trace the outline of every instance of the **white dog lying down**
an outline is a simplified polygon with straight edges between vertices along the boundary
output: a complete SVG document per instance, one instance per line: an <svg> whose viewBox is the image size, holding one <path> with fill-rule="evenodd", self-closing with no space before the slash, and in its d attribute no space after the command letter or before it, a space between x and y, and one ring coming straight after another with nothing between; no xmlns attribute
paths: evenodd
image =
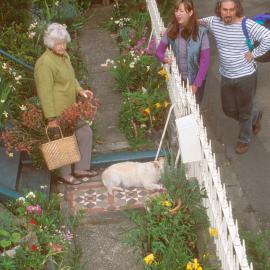
<svg viewBox="0 0 270 270"><path fill-rule="evenodd" d="M150 190L157 189L161 189L162 185L157 184L160 179L160 175L164 168L164 158L160 157L157 161L143 162L145 163L139 162L123 162L112 165L105 169L102 175L102 180L104 185L107 189L108 193L112 194L113 190L117 190L122 191L122 188L137 187L143 187Z"/></svg>

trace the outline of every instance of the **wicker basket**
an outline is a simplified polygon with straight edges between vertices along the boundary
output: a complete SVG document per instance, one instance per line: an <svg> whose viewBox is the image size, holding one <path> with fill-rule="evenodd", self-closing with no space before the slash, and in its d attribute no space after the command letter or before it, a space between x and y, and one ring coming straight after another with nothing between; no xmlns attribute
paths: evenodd
<svg viewBox="0 0 270 270"><path fill-rule="evenodd" d="M49 170L53 170L61 167L67 165L80 161L80 154L77 142L77 140L74 134L71 136L67 137L63 137L63 135L60 126L59 128L61 136L61 138L56 140L51 141L48 135L48 127L46 127L46 133L48 140L48 142L41 145L40 146L40 150L41 150L46 163Z"/></svg>

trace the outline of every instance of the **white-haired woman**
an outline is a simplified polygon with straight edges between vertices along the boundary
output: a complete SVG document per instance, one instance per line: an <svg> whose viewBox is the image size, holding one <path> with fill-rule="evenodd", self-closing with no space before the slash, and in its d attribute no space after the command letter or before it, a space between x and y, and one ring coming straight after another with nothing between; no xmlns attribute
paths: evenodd
<svg viewBox="0 0 270 270"><path fill-rule="evenodd" d="M35 65L34 76L38 95L41 102L41 106L49 128L53 128L58 127L57 117L68 107L76 102L76 97L79 95L86 97L93 94L90 90L83 90L75 77L75 74L69 56L66 51L67 43L71 41L70 36L65 26L58 23L51 23L48 27L44 34L44 43L46 47L46 51L40 56ZM70 165L62 167L59 170L60 177L59 180L68 184L74 185L82 183L76 178L96 176L96 171L90 171L90 167L92 144L92 131L89 125L84 125L75 131L80 151L81 159L79 162L74 164L74 171L72 174L72 169Z"/></svg>

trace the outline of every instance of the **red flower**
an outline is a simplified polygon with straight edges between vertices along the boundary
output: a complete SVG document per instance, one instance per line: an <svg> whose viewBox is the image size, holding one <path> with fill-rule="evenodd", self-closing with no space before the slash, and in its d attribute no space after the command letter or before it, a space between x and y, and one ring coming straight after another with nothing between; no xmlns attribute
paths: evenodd
<svg viewBox="0 0 270 270"><path fill-rule="evenodd" d="M29 222L29 224L33 225L37 225L37 221L36 223L35 219L32 218Z"/></svg>
<svg viewBox="0 0 270 270"><path fill-rule="evenodd" d="M36 251L40 248L36 245L32 245L31 248L32 251Z"/></svg>

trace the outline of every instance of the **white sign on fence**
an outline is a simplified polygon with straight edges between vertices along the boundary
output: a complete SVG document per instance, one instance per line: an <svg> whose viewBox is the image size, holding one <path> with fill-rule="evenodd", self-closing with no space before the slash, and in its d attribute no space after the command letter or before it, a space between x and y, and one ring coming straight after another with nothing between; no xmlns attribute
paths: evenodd
<svg viewBox="0 0 270 270"><path fill-rule="evenodd" d="M179 142L179 146L181 151L181 162L184 163L193 162L202 160L203 156L202 155L202 149L199 136L199 128L196 120L193 114L192 114L179 118L175 119L178 133Z"/></svg>

